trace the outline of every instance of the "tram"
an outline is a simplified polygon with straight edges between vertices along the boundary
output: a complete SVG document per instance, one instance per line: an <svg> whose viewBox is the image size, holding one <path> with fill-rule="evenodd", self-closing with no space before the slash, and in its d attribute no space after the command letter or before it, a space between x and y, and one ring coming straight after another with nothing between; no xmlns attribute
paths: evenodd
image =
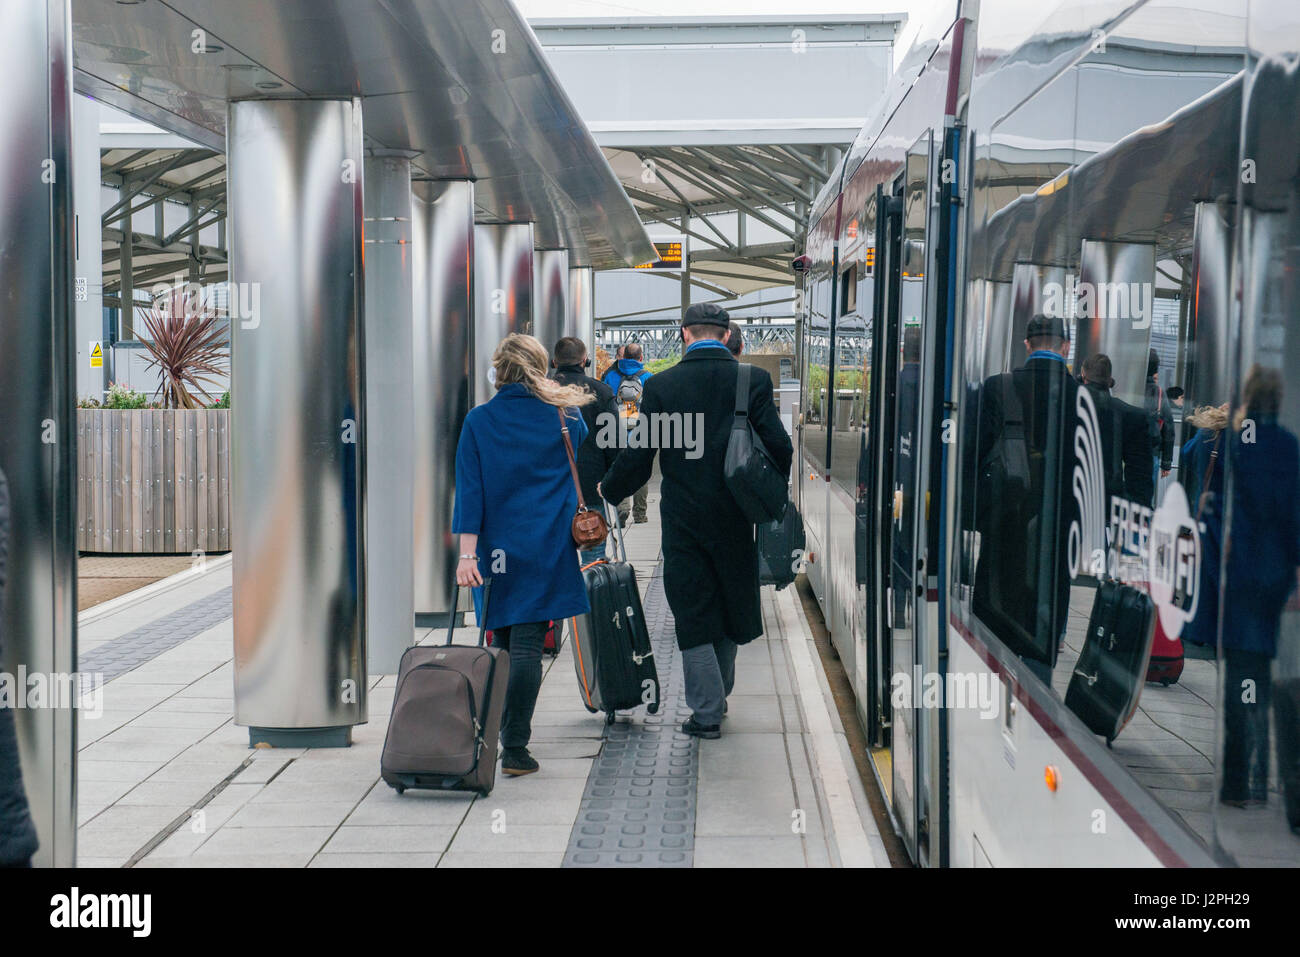
<svg viewBox="0 0 1300 957"><path fill-rule="evenodd" d="M1286 450L1300 431L1300 261L1300 8L1274 0L952 0L937 6L809 214L798 361L801 385L794 495L807 529L806 574L848 678L896 828L921 866L1298 864L1300 843L1286 812L1296 799L1297 714L1285 706L1300 685L1300 614L1293 590L1271 613L1245 615L1229 596L1250 577L1294 587L1300 546L1286 541L1294 509L1287 499L1276 529L1257 515L1272 488L1294 488L1286 455L1263 476L1235 452L1257 418ZM1156 523L1190 483L1181 448L1196 431L1192 409L1226 407L1220 524L1183 518L1197 568L1191 583L1214 640L1187 648L1184 674L1173 684L1144 683L1134 715L1109 745L1065 705L1099 580L1069 566L1063 523L1047 518L1023 544L1026 583L1041 620L1065 621L1064 633L1033 662L993 600L978 600L979 566L1008 553L981 531L981 512L998 506L981 492L975 435L990 378L1025 365L1030 320L1055 313L1070 332L1070 376L1095 354L1111 358L1114 397L1140 409L1177 385L1172 463L1152 452ZM1264 669L1254 712L1235 705L1235 679L1247 660ZM1163 600L1160 627L1176 632L1185 608ZM1059 403L1047 428L1069 428L1076 410ZM1244 774L1251 800L1225 800L1229 783ZM1225 556L1224 540L1252 559Z"/></svg>

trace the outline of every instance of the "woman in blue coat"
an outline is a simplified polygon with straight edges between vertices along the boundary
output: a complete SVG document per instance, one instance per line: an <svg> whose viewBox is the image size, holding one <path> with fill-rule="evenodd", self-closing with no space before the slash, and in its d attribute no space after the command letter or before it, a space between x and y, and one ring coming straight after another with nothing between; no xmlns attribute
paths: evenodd
<svg viewBox="0 0 1300 957"><path fill-rule="evenodd" d="M577 408L595 398L580 387L562 385L547 377L548 357L540 342L529 335L509 334L492 355L496 396L468 412L458 444L453 532L460 534L460 555L455 578L460 585L482 585L485 575L492 578L485 626L494 632L493 643L510 653L509 680L501 729L502 773L514 776L532 773L540 768L528 751L532 718L542 677L541 656L548 623L588 612L589 606L570 524L579 505L561 430L567 424L573 448L580 446L588 430Z"/></svg>

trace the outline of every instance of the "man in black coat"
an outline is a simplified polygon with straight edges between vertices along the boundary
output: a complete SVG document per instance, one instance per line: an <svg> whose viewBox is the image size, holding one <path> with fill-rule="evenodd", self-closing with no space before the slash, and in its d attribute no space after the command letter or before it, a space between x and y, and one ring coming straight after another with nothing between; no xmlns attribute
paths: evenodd
<svg viewBox="0 0 1300 957"><path fill-rule="evenodd" d="M692 305L684 314L681 328L686 352L679 364L647 380L641 410L653 435L669 413L692 423L679 431L686 440L666 447L626 448L600 483L606 501L617 502L649 480L656 451L660 452L662 538L665 593L675 620L678 645L682 653L686 700L694 715L681 726L685 733L707 738L720 737L720 723L733 682L736 649L763 633L754 529L730 494L724 479L724 459L734 419L739 364L724 344L730 325L727 312L713 303ZM794 449L775 408L770 375L753 365L749 378L748 418L778 467L788 476Z"/></svg>
<svg viewBox="0 0 1300 957"><path fill-rule="evenodd" d="M1082 365L1082 377L1096 408L1106 472L1106 509L1102 519L1108 522L1110 498L1114 496L1142 505L1150 505L1154 497L1148 426L1145 411L1123 401L1111 394L1114 383L1112 362L1107 355L1099 353L1088 358Z"/></svg>
<svg viewBox="0 0 1300 957"><path fill-rule="evenodd" d="M27 867L38 846L37 834L31 818L22 778L19 749L15 728L15 712L13 707L0 704L0 867ZM10 503L7 482L4 473L0 470L0 605L3 601L9 543ZM0 652L3 651L4 634L0 631ZM25 694L26 688L14 688L16 694Z"/></svg>
<svg viewBox="0 0 1300 957"><path fill-rule="evenodd" d="M974 523L981 535L973 598L975 614L1048 685L1067 621L1071 575L1068 557L1069 528L1077 516L1072 487L1079 384L1066 366L1071 344L1062 318L1037 315L1028 322L1025 344L1030 355L1022 368L988 378L979 389L976 452L971 464L979 466ZM998 465L999 461L1024 463L1015 469ZM1027 474L1021 478L1007 476L1027 468Z"/></svg>
<svg viewBox="0 0 1300 957"><path fill-rule="evenodd" d="M619 451L616 445L597 442L604 422L617 423L617 409L613 390L606 384L586 374L590 361L585 343L575 337L564 337L557 341L553 353L552 364L554 368L553 379L565 385L576 385L596 396L596 401L580 408L587 427L587 437L574 454L584 501L590 509L601 509L603 504L596 486L617 457ZM606 557L606 544L602 544L583 551L580 556L583 564Z"/></svg>

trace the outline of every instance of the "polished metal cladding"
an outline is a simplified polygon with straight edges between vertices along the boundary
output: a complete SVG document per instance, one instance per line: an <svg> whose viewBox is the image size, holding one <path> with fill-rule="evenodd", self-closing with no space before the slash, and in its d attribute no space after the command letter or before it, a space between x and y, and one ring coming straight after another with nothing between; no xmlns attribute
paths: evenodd
<svg viewBox="0 0 1300 957"><path fill-rule="evenodd" d="M1069 278L1065 268L1018 262L1014 267L1011 292L1012 302L1010 337L1010 364L1012 368L1020 367L1027 357L1024 344L1026 330L1030 319L1039 314L1049 314L1063 319L1068 326L1070 316L1066 311Z"/></svg>
<svg viewBox="0 0 1300 957"><path fill-rule="evenodd" d="M364 199L365 213L365 417L371 428L366 438L365 629L368 673L396 674L402 653L411 644L414 612L412 567L413 533L414 428L412 398L414 368L410 360L413 347L413 261L410 156L378 153L365 159Z"/></svg>
<svg viewBox="0 0 1300 957"><path fill-rule="evenodd" d="M71 59L66 1L6 3L0 42L7 74L5 95L0 110L0 170L4 175L4 199L0 206L0 293L6 306L0 314L0 351L9 365L9 375L0 376L0 464L7 478L10 521L0 633L0 672L15 677L10 691L28 705L14 709L24 785L40 843L34 864L69 867L75 863L76 815L75 761L76 724L72 701L62 699L33 707L21 676L49 675L51 688L76 671L75 416L75 347L71 340L73 314L68 292L72 283Z"/></svg>
<svg viewBox="0 0 1300 957"><path fill-rule="evenodd" d="M366 721L366 675L364 649L364 448L367 432L362 399L365 362L362 335L362 141L360 104L354 100L259 100L231 103L229 122L230 271L232 282L257 293L260 309L252 318L232 323L232 496L234 563L235 723L272 730L338 728Z"/></svg>
<svg viewBox="0 0 1300 957"><path fill-rule="evenodd" d="M567 250L539 250L534 253L533 296L534 333L550 356L556 342L567 334L565 330L568 317L569 277L569 256Z"/></svg>
<svg viewBox="0 0 1300 957"><path fill-rule="evenodd" d="M1080 369L1084 361L1093 354L1105 353L1112 361L1114 383L1113 394L1126 402L1142 406L1144 401L1147 360L1151 334L1150 304L1154 302L1155 266L1155 246L1146 244L1083 240L1078 293L1075 304L1077 337L1073 367Z"/></svg>
<svg viewBox="0 0 1300 957"><path fill-rule="evenodd" d="M155 0L137 4L76 0L76 89L217 150L223 150L226 102L260 95L271 83L287 96L321 98L363 97L369 147L416 151L417 179L473 180L481 220L536 222L538 247L571 249L573 264L612 268L651 262L655 253L632 203L558 80L528 22L508 0ZM198 57L189 53L196 27L224 48Z"/></svg>
<svg viewBox="0 0 1300 957"><path fill-rule="evenodd" d="M1193 244L1193 296L1186 337L1188 344L1187 365L1182 380L1188 393L1183 407L1189 411L1201 405L1217 406L1228 400L1231 394L1230 312L1231 308L1231 265L1233 230L1229 217L1233 215L1232 207L1222 208L1217 203L1198 203L1196 207ZM1180 381L1172 374L1175 370L1162 371L1160 378L1172 384Z"/></svg>
<svg viewBox="0 0 1300 957"><path fill-rule="evenodd" d="M418 619L440 619L449 609L457 549L451 526L455 488L455 461L457 442L470 401L469 386L470 342L473 318L471 279L474 261L474 185L466 180L415 184L413 243L414 263L413 394L414 416L414 612Z"/></svg>
<svg viewBox="0 0 1300 957"><path fill-rule="evenodd" d="M582 340L594 362L596 346L593 270L588 267L570 267L569 274L568 316L566 320L565 335L576 337Z"/></svg>
<svg viewBox="0 0 1300 957"><path fill-rule="evenodd" d="M493 352L504 337L512 332L534 334L532 303L533 247L533 228L531 223L504 224L477 224L474 228L474 323L471 341L472 396L474 406L489 401L495 393L492 359Z"/></svg>

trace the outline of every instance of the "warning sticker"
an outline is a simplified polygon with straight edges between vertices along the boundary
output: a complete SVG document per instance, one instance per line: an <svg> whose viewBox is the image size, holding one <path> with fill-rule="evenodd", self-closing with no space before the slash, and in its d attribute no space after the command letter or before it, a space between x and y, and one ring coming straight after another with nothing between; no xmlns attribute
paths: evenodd
<svg viewBox="0 0 1300 957"><path fill-rule="evenodd" d="M103 358L102 343L99 341L90 341L90 368L102 368L103 364Z"/></svg>

